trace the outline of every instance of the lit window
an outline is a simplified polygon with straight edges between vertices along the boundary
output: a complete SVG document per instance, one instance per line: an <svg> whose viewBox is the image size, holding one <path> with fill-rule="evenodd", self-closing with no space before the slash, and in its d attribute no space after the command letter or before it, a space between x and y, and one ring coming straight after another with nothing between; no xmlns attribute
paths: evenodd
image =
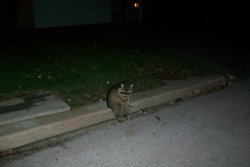
<svg viewBox="0 0 250 167"><path fill-rule="evenodd" d="M139 4L140 3L136 2L133 4L134 8L139 8Z"/></svg>

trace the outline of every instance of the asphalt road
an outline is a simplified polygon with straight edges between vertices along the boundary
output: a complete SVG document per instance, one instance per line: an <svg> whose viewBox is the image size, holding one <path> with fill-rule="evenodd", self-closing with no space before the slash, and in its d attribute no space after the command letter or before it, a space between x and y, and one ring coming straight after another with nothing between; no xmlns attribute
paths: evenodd
<svg viewBox="0 0 250 167"><path fill-rule="evenodd" d="M137 117L130 121L120 124L115 121L113 121L100 125L95 129L57 145L45 148L31 154L19 155L14 158L4 157L0 161L4 167L42 167L46 166L53 167L134 167L226 167L250 167L250 80L245 80L238 84L210 94L197 97L197 98L177 104L153 109L158 111L154 113Z"/></svg>

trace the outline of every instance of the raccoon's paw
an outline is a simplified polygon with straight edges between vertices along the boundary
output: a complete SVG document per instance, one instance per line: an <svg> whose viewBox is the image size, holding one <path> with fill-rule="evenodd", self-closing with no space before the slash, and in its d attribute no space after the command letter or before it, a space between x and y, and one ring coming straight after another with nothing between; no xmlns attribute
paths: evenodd
<svg viewBox="0 0 250 167"><path fill-rule="evenodd" d="M130 108L134 107L132 105L128 103L128 107Z"/></svg>
<svg viewBox="0 0 250 167"><path fill-rule="evenodd" d="M127 121L131 121L132 120L132 116L128 116L130 115L126 116L127 120Z"/></svg>
<svg viewBox="0 0 250 167"><path fill-rule="evenodd" d="M125 117L117 117L118 122L121 122L119 123L123 122L127 120Z"/></svg>

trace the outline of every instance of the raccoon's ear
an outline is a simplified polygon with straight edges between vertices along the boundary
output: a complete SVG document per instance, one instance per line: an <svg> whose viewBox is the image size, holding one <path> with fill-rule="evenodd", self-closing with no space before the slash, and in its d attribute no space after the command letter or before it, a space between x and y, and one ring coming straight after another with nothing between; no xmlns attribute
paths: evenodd
<svg viewBox="0 0 250 167"><path fill-rule="evenodd" d="M131 83L130 88L133 88L133 84L132 85Z"/></svg>
<svg viewBox="0 0 250 167"><path fill-rule="evenodd" d="M121 88L124 88L124 84L122 82L121 84Z"/></svg>

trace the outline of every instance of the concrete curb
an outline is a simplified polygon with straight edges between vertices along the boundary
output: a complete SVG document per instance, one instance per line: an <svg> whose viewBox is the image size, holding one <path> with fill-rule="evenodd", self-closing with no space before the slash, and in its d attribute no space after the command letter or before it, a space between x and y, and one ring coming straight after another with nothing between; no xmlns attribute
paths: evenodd
<svg viewBox="0 0 250 167"><path fill-rule="evenodd" d="M0 151L4 153L5 152L28 144L44 139L59 135L106 121L110 120L115 118L111 110L107 108L105 102L99 102L94 104L82 107L75 110L54 114L49 116L45 116L24 121L0 126ZM133 107L131 113L135 112L143 108L146 108L162 104L179 98L188 99L198 95L203 92L207 91L226 85L226 78L217 74L212 76L200 77L195 77L184 80L174 81L169 81L167 85L162 87L146 91L133 94L131 98L131 103Z"/></svg>

